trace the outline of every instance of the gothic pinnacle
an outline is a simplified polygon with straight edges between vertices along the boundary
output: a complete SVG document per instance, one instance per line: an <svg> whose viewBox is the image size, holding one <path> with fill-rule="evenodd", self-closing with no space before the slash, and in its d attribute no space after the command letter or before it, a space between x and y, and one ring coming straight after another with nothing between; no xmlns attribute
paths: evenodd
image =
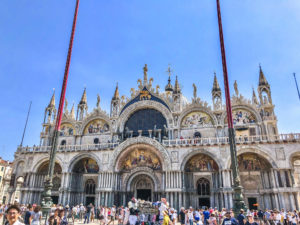
<svg viewBox="0 0 300 225"><path fill-rule="evenodd" d="M260 64L259 65L259 85L268 85L268 83L265 77Z"/></svg>
<svg viewBox="0 0 300 225"><path fill-rule="evenodd" d="M118 84L119 83L117 83L115 91L113 98L113 100L120 99L119 95Z"/></svg>
<svg viewBox="0 0 300 225"><path fill-rule="evenodd" d="M214 78L213 87L212 91L220 91L221 90L218 82L217 79L216 73L214 73Z"/></svg>
<svg viewBox="0 0 300 225"><path fill-rule="evenodd" d="M53 95L52 96L49 104L48 107L49 108L55 107L55 89L53 89Z"/></svg>
<svg viewBox="0 0 300 225"><path fill-rule="evenodd" d="M84 88L84 91L79 104L81 105L82 104L87 104L87 99L86 92L86 88Z"/></svg>

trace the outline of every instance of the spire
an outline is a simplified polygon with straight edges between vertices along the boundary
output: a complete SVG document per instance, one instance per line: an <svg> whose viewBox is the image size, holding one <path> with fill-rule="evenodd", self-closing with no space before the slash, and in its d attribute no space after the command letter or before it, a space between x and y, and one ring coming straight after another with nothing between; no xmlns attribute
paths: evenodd
<svg viewBox="0 0 300 225"><path fill-rule="evenodd" d="M53 89L53 94L51 98L50 102L48 106L48 108L50 108L54 107L55 109L55 89Z"/></svg>
<svg viewBox="0 0 300 225"><path fill-rule="evenodd" d="M173 86L172 86L170 77L169 75L168 82L168 83L165 88L165 91L168 91L173 92Z"/></svg>
<svg viewBox="0 0 300 225"><path fill-rule="evenodd" d="M170 67L170 66L169 64L168 69L166 72L168 73L169 78L168 79L168 83L165 87L165 91L168 91L173 92L173 87L171 83L171 79L170 76L171 78L171 73L172 71Z"/></svg>
<svg viewBox="0 0 300 225"><path fill-rule="evenodd" d="M70 114L71 118L75 119L75 114L74 103L73 103Z"/></svg>
<svg viewBox="0 0 300 225"><path fill-rule="evenodd" d="M115 100L120 99L119 95L118 84L119 83L117 83L115 91L113 98L113 100Z"/></svg>
<svg viewBox="0 0 300 225"><path fill-rule="evenodd" d="M87 99L86 92L86 88L84 88L84 91L79 104L81 105L82 104L87 104Z"/></svg>
<svg viewBox="0 0 300 225"><path fill-rule="evenodd" d="M212 91L220 91L221 90L218 82L217 79L216 73L214 73L214 78L213 87Z"/></svg>
<svg viewBox="0 0 300 225"><path fill-rule="evenodd" d="M260 64L259 65L259 86L264 85L268 85L268 83L265 77Z"/></svg>
<svg viewBox="0 0 300 225"><path fill-rule="evenodd" d="M180 93L181 91L178 81L178 77L176 76L175 84L174 89L174 93Z"/></svg>
<svg viewBox="0 0 300 225"><path fill-rule="evenodd" d="M252 86L253 91L252 96L252 103L254 104L258 104L258 99L257 99L255 91L253 87Z"/></svg>

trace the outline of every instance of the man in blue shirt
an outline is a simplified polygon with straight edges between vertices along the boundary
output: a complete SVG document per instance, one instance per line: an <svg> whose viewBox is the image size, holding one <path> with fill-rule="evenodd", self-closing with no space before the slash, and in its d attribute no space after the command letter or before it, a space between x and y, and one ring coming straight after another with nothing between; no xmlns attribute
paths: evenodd
<svg viewBox="0 0 300 225"><path fill-rule="evenodd" d="M204 225L207 225L207 221L209 218L210 214L208 210L208 207L205 207L205 211L203 212L204 218Z"/></svg>
<svg viewBox="0 0 300 225"><path fill-rule="evenodd" d="M246 222L246 218L244 214L244 210L242 209L241 208L240 213L237 218L239 225L244 225Z"/></svg>
<svg viewBox="0 0 300 225"><path fill-rule="evenodd" d="M32 205L28 205L28 210L26 212L24 217L24 221L25 225L30 225L31 223L31 219L32 221L31 217L33 213L33 209Z"/></svg>
<svg viewBox="0 0 300 225"><path fill-rule="evenodd" d="M222 225L237 225L239 224L237 220L235 218L231 218L231 212L229 211L227 211L225 215L226 218L224 219Z"/></svg>

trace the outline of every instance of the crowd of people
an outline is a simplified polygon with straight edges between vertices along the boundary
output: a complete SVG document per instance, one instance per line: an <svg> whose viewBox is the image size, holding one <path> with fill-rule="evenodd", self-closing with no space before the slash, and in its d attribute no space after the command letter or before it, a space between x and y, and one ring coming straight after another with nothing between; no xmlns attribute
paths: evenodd
<svg viewBox="0 0 300 225"><path fill-rule="evenodd" d="M247 210L245 213L242 209L238 215L234 215L233 211L225 209L219 210L216 208L207 208L195 209L191 207L186 209L182 207L178 213L176 209L169 207L168 203L165 198L158 202L150 203L153 209L152 213L146 213L139 210L136 199L132 198L127 207L121 206L117 207L115 206L109 207L103 206L95 207L92 203L85 206L82 204L71 207L68 205L64 206L60 205L53 205L47 217L42 217L41 207L35 204L31 205L0 205L0 224L7 225L70 225L77 223L86 224L93 223L97 223L101 225L174 225L178 224L185 225L271 225L296 225L300 224L299 215L299 211L289 211L284 209L280 210Z"/></svg>

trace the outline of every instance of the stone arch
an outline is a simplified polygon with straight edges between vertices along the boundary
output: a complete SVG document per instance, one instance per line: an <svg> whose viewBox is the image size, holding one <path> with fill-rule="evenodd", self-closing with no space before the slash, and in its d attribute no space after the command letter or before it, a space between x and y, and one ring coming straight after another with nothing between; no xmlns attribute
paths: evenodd
<svg viewBox="0 0 300 225"><path fill-rule="evenodd" d="M289 160L290 167L291 169L291 173L293 177L294 183L294 184L296 187L300 187L300 152L298 151L299 152L294 152L294 153L290 155Z"/></svg>
<svg viewBox="0 0 300 225"><path fill-rule="evenodd" d="M13 172L17 176L25 173L24 168L25 170L25 161L23 160L19 160L21 161L16 162Z"/></svg>
<svg viewBox="0 0 300 225"><path fill-rule="evenodd" d="M86 158L90 158L96 161L97 164L99 168L99 172L101 169L101 161L99 157L93 153L89 152L91 153L86 153L80 154L80 153L74 157L70 160L70 163L67 170L68 172L72 172L73 169L77 162L78 162L82 159Z"/></svg>
<svg viewBox="0 0 300 225"><path fill-rule="evenodd" d="M154 186L154 190L152 191L158 191L160 188L160 182L156 175L150 170L147 168L136 168L135 170L131 171L131 172L125 179L123 184L126 191L131 191L131 187L133 180L141 175L145 175L151 178L152 181Z"/></svg>
<svg viewBox="0 0 300 225"><path fill-rule="evenodd" d="M49 166L49 160L42 162L38 168L37 166L36 174L47 175ZM54 174L62 174L62 166L57 162L55 162L54 170Z"/></svg>
<svg viewBox="0 0 300 225"><path fill-rule="evenodd" d="M180 115L178 119L178 127L182 128L181 127L181 125L185 117L189 114L193 112L202 112L210 116L211 119L213 124L212 126L214 126L218 124L217 118L215 116L208 108L201 106L193 106L184 110Z"/></svg>
<svg viewBox="0 0 300 225"><path fill-rule="evenodd" d="M76 130L74 122L69 120L66 120L61 123L60 136L71 136L76 135ZM72 129L72 131L69 130Z"/></svg>
<svg viewBox="0 0 300 225"><path fill-rule="evenodd" d="M236 110L237 109L242 109L251 113L255 116L257 125L262 123L262 119L259 113L252 107L248 105L235 105L232 107L232 111ZM227 117L227 113L228 112L224 111L221 117L221 124L226 125L225 120Z"/></svg>
<svg viewBox="0 0 300 225"><path fill-rule="evenodd" d="M139 110L148 108L150 109L154 109L162 113L162 115L166 118L167 124L167 125L169 128L173 126L173 118L172 114L168 108L161 103L154 101L149 100L145 100L143 101L139 101L130 105L120 114L119 119L118 126L120 131L122 131L124 130L124 126L126 122L132 114Z"/></svg>
<svg viewBox="0 0 300 225"><path fill-rule="evenodd" d="M33 167L32 167L31 171L37 172L38 168L44 163L48 161L49 161L49 156L46 156L40 159L36 159L39 160L35 163L33 163ZM63 162L59 156L57 154L56 156L55 163L59 164L62 169L62 173L64 170L63 165L65 165L61 162Z"/></svg>
<svg viewBox="0 0 300 225"><path fill-rule="evenodd" d="M290 155L288 158L289 160L289 164L290 168L293 168L293 160L294 162L295 158L299 158L300 160L300 151L295 151L297 152L294 152L291 154Z"/></svg>
<svg viewBox="0 0 300 225"><path fill-rule="evenodd" d="M237 156L239 156L246 153L252 153L256 154L270 163L270 165L274 168L278 168L277 164L276 164L274 159L270 156L272 154L270 154L265 151L264 150L251 147L252 148L241 148L237 149ZM231 160L230 155L229 155L226 161L226 169L231 169Z"/></svg>
<svg viewBox="0 0 300 225"><path fill-rule="evenodd" d="M90 116L92 117L88 117L83 123L79 132L83 135L87 135L87 133L85 133L86 129L88 129L88 127L87 126L91 124L94 121L99 121L104 123L103 125L108 126L108 128L104 128L108 130L104 131L104 133L111 133L111 124L109 119L103 117L97 116Z"/></svg>
<svg viewBox="0 0 300 225"><path fill-rule="evenodd" d="M199 154L202 154L208 156L214 160L214 161L217 165L219 170L221 170L224 166L222 165L222 161L218 159L218 157L214 154L204 149L200 149L196 150L191 150L186 153L182 158L183 158L182 162L180 166L180 170L183 171L185 170L185 167L188 161L193 157Z"/></svg>
<svg viewBox="0 0 300 225"><path fill-rule="evenodd" d="M128 151L130 151L135 147L139 145L145 145L151 149L152 151L156 152L158 157L160 157L162 165L162 169L165 170L169 170L171 165L171 160L170 156L168 152L160 143L155 140L151 138L141 136L141 137L132 138L128 139L120 144L114 151L114 152L110 161L109 169L114 171L118 170L117 166L123 154L127 152Z"/></svg>

